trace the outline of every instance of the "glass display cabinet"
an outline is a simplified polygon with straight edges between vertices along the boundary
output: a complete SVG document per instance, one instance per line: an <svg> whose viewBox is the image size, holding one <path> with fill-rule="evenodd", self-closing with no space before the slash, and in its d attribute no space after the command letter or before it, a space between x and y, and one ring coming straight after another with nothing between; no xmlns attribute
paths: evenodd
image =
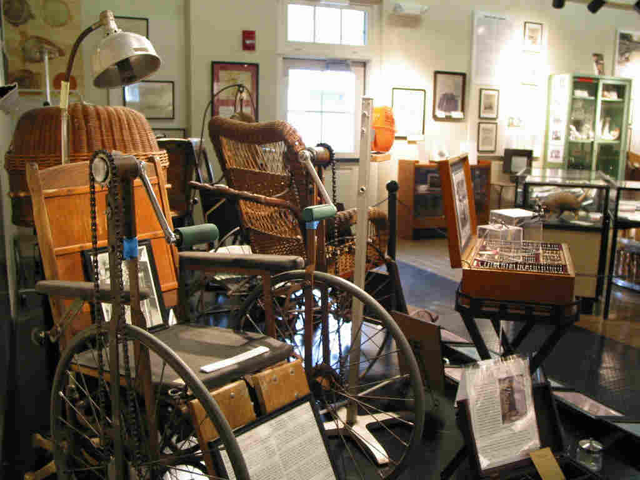
<svg viewBox="0 0 640 480"><path fill-rule="evenodd" d="M406 160L400 159L398 169L398 181L399 185L398 198L400 204L398 208L398 234L400 238L412 239L416 229L446 229L446 223L438 164L434 162L422 163L416 160ZM490 161L479 161L477 165L470 166L478 224L488 224L490 205Z"/></svg>
<svg viewBox="0 0 640 480"><path fill-rule="evenodd" d="M550 75L546 135L546 145L543 159L545 168L559 168L571 170L582 170L601 171L615 179L624 179L632 80L613 77L566 74Z"/></svg>
<svg viewBox="0 0 640 480"><path fill-rule="evenodd" d="M620 231L640 228L640 181L618 181L615 186L615 191L610 195L614 199L611 210L613 218L612 223L611 248L608 274L607 276L608 282L603 312L603 318L608 319L610 305L612 284L640 291L640 241L633 239L617 238Z"/></svg>
<svg viewBox="0 0 640 480"><path fill-rule="evenodd" d="M521 207L530 210L541 209L543 213L543 241L568 244L573 258L576 274L575 295L583 298L583 305L588 312L594 300L601 296L603 290L610 220L609 209L610 189L616 184L612 178L600 171L587 171L564 169L533 169L517 182L522 185L522 200Z"/></svg>

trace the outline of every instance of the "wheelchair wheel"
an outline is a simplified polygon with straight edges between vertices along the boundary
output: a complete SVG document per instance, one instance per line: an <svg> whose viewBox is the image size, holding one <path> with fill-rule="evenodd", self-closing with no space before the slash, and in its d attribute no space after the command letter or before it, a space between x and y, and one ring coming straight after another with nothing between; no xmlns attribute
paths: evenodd
<svg viewBox="0 0 640 480"><path fill-rule="evenodd" d="M372 297L350 282L335 276L319 272L313 273L313 287L308 282L303 271L291 271L272 278L271 302L275 318L277 337L293 345L295 354L303 358L308 380L321 414L326 432L330 438L330 449L339 469L358 478L396 478L406 466L422 435L425 403L423 385L417 363L408 342L393 319ZM265 331L264 299L260 285L248 297L239 316L235 320L237 327L242 330ZM352 304L354 297L363 302L363 322L358 331L352 326ZM305 318L310 297L311 328L305 332ZM305 348L305 333L312 335L311 352ZM347 420L346 409L352 409L352 417ZM361 339L356 344L351 340L358 335Z"/></svg>
<svg viewBox="0 0 640 480"><path fill-rule="evenodd" d="M185 363L168 347L154 336L134 326L125 325L122 337L117 339L122 353L124 341L129 343L131 374L129 381L121 374L119 418L116 418L115 400L111 396L108 367L110 334L106 331L99 333L95 325L75 336L63 353L54 377L51 399L51 425L54 444L54 457L59 479L71 480L114 478L116 442L121 441L125 468L130 478L147 479L185 478L186 472L201 478L228 478L224 476L209 477L202 461L212 452L208 449L202 450L197 442L194 425L190 423L189 402L198 400L219 433L237 478L249 479L245 462L232 431L214 399ZM146 405L143 395L141 363L133 360L137 349L148 351L151 364L151 378L153 405ZM100 349L103 354L105 373L99 380L97 367ZM116 440L113 427L117 420L120 424L120 438Z"/></svg>

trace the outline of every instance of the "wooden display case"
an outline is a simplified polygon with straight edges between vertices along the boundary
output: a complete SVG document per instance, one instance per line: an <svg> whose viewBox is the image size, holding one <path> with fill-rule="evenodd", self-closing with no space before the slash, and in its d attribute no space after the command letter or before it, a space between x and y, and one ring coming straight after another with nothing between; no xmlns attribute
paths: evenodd
<svg viewBox="0 0 640 480"><path fill-rule="evenodd" d="M438 169L438 162L421 163L416 160L399 160L399 169L398 174L399 190L398 195L401 205L398 209L398 233L400 238L412 239L415 229L447 228L442 198L440 175ZM477 217L479 224L484 224L488 223L490 208L490 183L491 161L480 161L477 165L471 165L471 173Z"/></svg>
<svg viewBox="0 0 640 480"><path fill-rule="evenodd" d="M519 243L509 242L495 246L490 239L478 239L475 198L467 154L455 158L439 163L442 195L447 225L450 262L452 268L463 268L460 293L479 299L490 299L498 301L531 302L566 306L574 300L575 268L567 245L528 241Z"/></svg>

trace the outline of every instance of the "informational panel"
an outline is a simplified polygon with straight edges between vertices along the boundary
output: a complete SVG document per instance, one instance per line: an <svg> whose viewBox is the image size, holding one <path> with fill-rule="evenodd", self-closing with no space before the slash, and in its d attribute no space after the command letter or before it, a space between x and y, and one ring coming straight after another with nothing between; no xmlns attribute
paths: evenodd
<svg viewBox="0 0 640 480"><path fill-rule="evenodd" d="M472 80L473 84L490 85L500 85L504 73L509 66L513 51L514 25L507 17L495 14L474 11L473 25Z"/></svg>
<svg viewBox="0 0 640 480"><path fill-rule="evenodd" d="M336 480L336 476L323 435L318 424L318 419L310 398L304 400L268 416L265 420L248 426L236 433L236 438L243 453L251 478L259 480ZM218 468L222 478L234 479L233 469L226 451L219 447L217 458Z"/></svg>

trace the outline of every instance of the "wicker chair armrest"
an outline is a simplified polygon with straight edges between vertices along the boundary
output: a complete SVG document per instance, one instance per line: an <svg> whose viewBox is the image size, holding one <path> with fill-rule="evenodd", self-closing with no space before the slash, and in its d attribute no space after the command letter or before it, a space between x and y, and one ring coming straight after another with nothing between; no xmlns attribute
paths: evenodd
<svg viewBox="0 0 640 480"><path fill-rule="evenodd" d="M376 231L388 231L389 227L387 215L383 210L375 207L368 207L368 221L371 222ZM355 225L357 222L357 209L355 208L344 210L336 213L336 223L339 228L349 227Z"/></svg>
<svg viewBox="0 0 640 480"><path fill-rule="evenodd" d="M214 195L232 200L237 200L241 199L247 201L273 207L288 209L299 219L301 219L301 210L290 202L277 198L254 194L244 191L235 190L225 185L213 185L190 181L189 185L193 188L200 190L205 190L213 193Z"/></svg>

